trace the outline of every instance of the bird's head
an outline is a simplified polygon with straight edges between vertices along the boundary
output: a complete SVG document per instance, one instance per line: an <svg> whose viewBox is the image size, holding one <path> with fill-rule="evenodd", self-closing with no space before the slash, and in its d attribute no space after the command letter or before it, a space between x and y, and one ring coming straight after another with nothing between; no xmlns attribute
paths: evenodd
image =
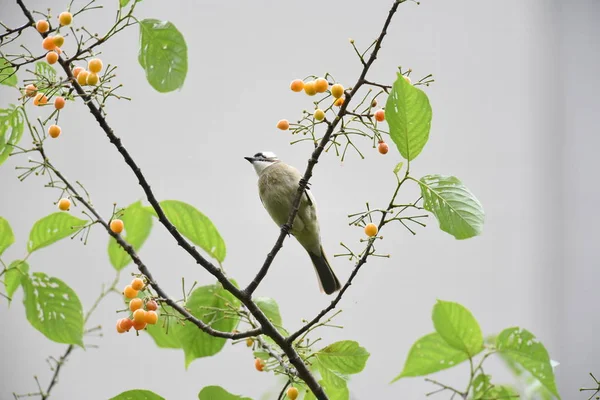
<svg viewBox="0 0 600 400"><path fill-rule="evenodd" d="M280 161L274 153L267 151L257 153L253 156L249 157L243 157L252 164L255 170L258 175L266 168Z"/></svg>

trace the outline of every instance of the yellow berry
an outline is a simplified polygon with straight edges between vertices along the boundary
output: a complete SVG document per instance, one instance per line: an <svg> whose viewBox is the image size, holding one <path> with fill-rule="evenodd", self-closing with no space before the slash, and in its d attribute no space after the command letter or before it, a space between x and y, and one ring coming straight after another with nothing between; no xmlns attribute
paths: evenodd
<svg viewBox="0 0 600 400"><path fill-rule="evenodd" d="M113 219L110 223L110 227L111 231L118 234L122 232L124 228L124 224L122 220L118 219Z"/></svg>
<svg viewBox="0 0 600 400"><path fill-rule="evenodd" d="M142 308L143 304L143 300L137 297L132 299L131 300L129 303L129 307L130 311L134 312L139 309Z"/></svg>
<svg viewBox="0 0 600 400"><path fill-rule="evenodd" d="M138 309L133 312L133 318L134 322L145 322L145 319L146 311L140 308L141 309Z"/></svg>
<svg viewBox="0 0 600 400"><path fill-rule="evenodd" d="M143 280L139 278L136 278L132 280L131 285L135 290L139 290L143 289L144 285L144 281Z"/></svg>
<svg viewBox="0 0 600 400"><path fill-rule="evenodd" d="M73 17L71 13L69 12L62 12L59 16L59 24L62 26L66 26L71 24Z"/></svg>
<svg viewBox="0 0 600 400"><path fill-rule="evenodd" d="M298 389L294 387L290 387L287 391L287 397L291 400L296 400L299 394L299 393Z"/></svg>
<svg viewBox="0 0 600 400"><path fill-rule="evenodd" d="M138 294L138 291L132 288L131 285L127 285L124 290L123 293L126 298L131 299L136 298Z"/></svg>
<svg viewBox="0 0 600 400"><path fill-rule="evenodd" d="M78 76L80 72L84 70L82 67L78 66L74 68L73 67L72 73L74 77L76 77Z"/></svg>
<svg viewBox="0 0 600 400"><path fill-rule="evenodd" d="M318 93L322 93L326 92L329 87L329 85L326 79L322 78L318 78L315 82L315 88L317 92Z"/></svg>
<svg viewBox="0 0 600 400"><path fill-rule="evenodd" d="M334 103L335 106L340 107L344 104L345 98L343 97L339 97L341 98L336 99Z"/></svg>
<svg viewBox="0 0 600 400"><path fill-rule="evenodd" d="M317 92L316 88L316 84L315 81L309 81L304 84L304 90L306 94L310 96L314 96Z"/></svg>
<svg viewBox="0 0 600 400"><path fill-rule="evenodd" d="M61 129L58 125L51 125L48 130L48 132L49 136L53 138L57 138L61 133L62 130Z"/></svg>
<svg viewBox="0 0 600 400"><path fill-rule="evenodd" d="M77 78L77 82L82 86L83 86L87 84L87 78L89 74L90 73L86 70L82 70L78 73Z"/></svg>
<svg viewBox="0 0 600 400"><path fill-rule="evenodd" d="M86 82L88 85L93 86L97 85L99 81L99 77L97 73L94 73L92 72L87 75Z"/></svg>
<svg viewBox="0 0 600 400"><path fill-rule="evenodd" d="M54 50L56 47L55 42L54 44L53 38L52 36L48 36L43 40L42 44L43 48L49 51Z"/></svg>
<svg viewBox="0 0 600 400"><path fill-rule="evenodd" d="M102 70L103 66L103 64L101 60L97 58L89 60L88 65L88 70L93 73L98 73Z"/></svg>
<svg viewBox="0 0 600 400"><path fill-rule="evenodd" d="M344 87L340 84L334 84L331 88L331 93L334 98L340 98L344 93Z"/></svg>
<svg viewBox="0 0 600 400"><path fill-rule="evenodd" d="M252 346L254 342L255 341L251 338L247 338L246 341L247 348L248 347L252 347Z"/></svg>
<svg viewBox="0 0 600 400"><path fill-rule="evenodd" d="M71 205L71 201L67 198L63 198L59 200L58 204L58 208L63 211L65 211L69 210Z"/></svg>
<svg viewBox="0 0 600 400"><path fill-rule="evenodd" d="M65 40L63 36L61 35L56 35L53 37L53 41L56 47L61 47L64 43Z"/></svg>
<svg viewBox="0 0 600 400"><path fill-rule="evenodd" d="M325 114L323 110L319 109L317 109L316 111L315 109L314 116L315 120L320 121L321 121L325 118Z"/></svg>
<svg viewBox="0 0 600 400"><path fill-rule="evenodd" d="M376 225L372 223L370 223L366 225L365 230L365 234L370 237L374 237L378 233L378 229Z"/></svg>
<svg viewBox="0 0 600 400"><path fill-rule="evenodd" d="M48 63L49 64L54 64L58 61L59 55L54 51L49 51L46 55L46 60Z"/></svg>
<svg viewBox="0 0 600 400"><path fill-rule="evenodd" d="M43 33L47 32L49 29L49 23L45 20L38 20L36 24L36 30L37 28L38 32Z"/></svg>
<svg viewBox="0 0 600 400"><path fill-rule="evenodd" d="M144 321L148 324L149 324L153 325L157 323L158 319L158 314L154 311L147 311L145 312Z"/></svg>
<svg viewBox="0 0 600 400"><path fill-rule="evenodd" d="M295 92L299 92L303 90L304 86L304 82L303 81L299 79L296 79L292 81L290 85L290 89Z"/></svg>

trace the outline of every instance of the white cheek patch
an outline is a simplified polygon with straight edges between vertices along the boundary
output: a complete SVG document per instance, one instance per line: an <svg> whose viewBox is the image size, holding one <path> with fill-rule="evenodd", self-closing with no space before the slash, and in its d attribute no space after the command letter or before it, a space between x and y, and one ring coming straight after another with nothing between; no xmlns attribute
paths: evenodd
<svg viewBox="0 0 600 400"><path fill-rule="evenodd" d="M262 161L254 161L252 164L257 174L260 175L260 174L264 169L273 164L272 162Z"/></svg>

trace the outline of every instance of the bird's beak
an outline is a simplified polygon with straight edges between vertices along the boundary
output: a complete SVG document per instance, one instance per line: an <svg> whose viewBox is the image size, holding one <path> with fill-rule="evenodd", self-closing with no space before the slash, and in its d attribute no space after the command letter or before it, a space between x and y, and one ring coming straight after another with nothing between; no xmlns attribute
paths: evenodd
<svg viewBox="0 0 600 400"><path fill-rule="evenodd" d="M251 163L255 160L254 159L253 157L244 157L245 159Z"/></svg>

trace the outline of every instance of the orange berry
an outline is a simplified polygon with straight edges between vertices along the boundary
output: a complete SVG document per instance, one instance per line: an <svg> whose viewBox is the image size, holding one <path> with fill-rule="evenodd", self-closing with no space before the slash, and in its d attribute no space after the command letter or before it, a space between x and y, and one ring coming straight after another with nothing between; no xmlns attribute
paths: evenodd
<svg viewBox="0 0 600 400"><path fill-rule="evenodd" d="M407 83L408 82L410 84L412 84L411 80L409 76L403 76L403 77Z"/></svg>
<svg viewBox="0 0 600 400"><path fill-rule="evenodd" d="M388 153L389 149L389 148L388 144L382 141L380 141L378 145L378 150L380 154L384 155Z"/></svg>
<svg viewBox="0 0 600 400"><path fill-rule="evenodd" d="M97 73L90 72L87 76L86 82L88 86L89 85L94 86L98 84L99 80L99 77Z"/></svg>
<svg viewBox="0 0 600 400"><path fill-rule="evenodd" d="M72 73L75 78L76 77L78 76L80 72L84 70L83 67L78 66L76 67L72 70Z"/></svg>
<svg viewBox="0 0 600 400"><path fill-rule="evenodd" d="M48 36L43 40L42 44L43 48L50 51L55 49L56 47L55 43L54 45L53 37L52 36Z"/></svg>
<svg viewBox="0 0 600 400"><path fill-rule="evenodd" d="M247 347L252 347L252 346L254 342L255 341L251 338L247 338L246 341Z"/></svg>
<svg viewBox="0 0 600 400"><path fill-rule="evenodd" d="M366 225L365 230L365 234L370 237L374 237L378 233L378 229L376 225L372 223L370 223Z"/></svg>
<svg viewBox="0 0 600 400"><path fill-rule="evenodd" d="M158 304L153 300L151 300L146 303L146 309L149 311L156 311L158 308Z"/></svg>
<svg viewBox="0 0 600 400"><path fill-rule="evenodd" d="M256 358L255 361L255 368L259 371L263 371L265 366L265 361L259 358Z"/></svg>
<svg viewBox="0 0 600 400"><path fill-rule="evenodd" d="M299 393L298 389L294 387L290 387L287 391L287 397L291 400L296 400L298 397Z"/></svg>
<svg viewBox="0 0 600 400"><path fill-rule="evenodd" d="M278 121L277 126L278 129L283 130L288 130L290 125L289 126L289 122L285 119L281 119L283 120Z"/></svg>
<svg viewBox="0 0 600 400"><path fill-rule="evenodd" d="M323 110L319 109L317 109L316 111L315 109L314 116L315 120L320 121L321 121L325 118L325 114Z"/></svg>
<svg viewBox="0 0 600 400"><path fill-rule="evenodd" d="M62 52L61 48L60 47L56 47L54 50L56 53L60 55Z"/></svg>
<svg viewBox="0 0 600 400"><path fill-rule="evenodd" d="M139 322L135 321L134 320L132 325L135 330L140 331L138 330L143 330L147 325L147 323L143 321Z"/></svg>
<svg viewBox="0 0 600 400"><path fill-rule="evenodd" d="M335 106L340 107L344 104L345 100L345 98L343 97L339 97L341 98L336 99L334 103Z"/></svg>
<svg viewBox="0 0 600 400"><path fill-rule="evenodd" d="M110 227L111 231L118 234L122 232L124 228L124 224L122 220L118 219L113 219L110 223Z"/></svg>
<svg viewBox="0 0 600 400"><path fill-rule="evenodd" d="M143 304L143 300L137 297L132 299L131 300L129 303L129 309L133 312L135 312L137 310L142 308Z"/></svg>
<svg viewBox="0 0 600 400"><path fill-rule="evenodd" d="M123 293L126 298L131 299L136 298L138 294L138 291L132 288L131 285L127 285L124 290Z"/></svg>
<svg viewBox="0 0 600 400"><path fill-rule="evenodd" d="M315 88L317 92L318 93L322 93L326 92L329 87L329 84L326 79L322 78L318 78L315 82Z"/></svg>
<svg viewBox="0 0 600 400"><path fill-rule="evenodd" d="M57 110L60 110L64 108L65 104L66 103L64 98L61 96L59 96L55 98L54 105Z"/></svg>
<svg viewBox="0 0 600 400"><path fill-rule="evenodd" d="M135 290L139 290L143 289L144 285L144 281L143 280L139 278L136 278L132 280L131 285Z"/></svg>
<svg viewBox="0 0 600 400"><path fill-rule="evenodd" d="M58 60L59 56L57 55L59 54L54 51L51 51L46 54L46 61L50 64L55 64Z"/></svg>
<svg viewBox="0 0 600 400"><path fill-rule="evenodd" d="M299 79L296 79L292 81L290 85L290 89L295 92L299 92L303 90L304 86L305 85L303 81Z"/></svg>
<svg viewBox="0 0 600 400"><path fill-rule="evenodd" d="M317 92L316 88L316 84L315 81L309 81L304 84L304 90L306 94L310 96L314 96Z"/></svg>
<svg viewBox="0 0 600 400"><path fill-rule="evenodd" d="M101 60L97 58L89 60L88 65L88 70L93 73L98 73L102 70L103 66L103 64Z"/></svg>
<svg viewBox="0 0 600 400"><path fill-rule="evenodd" d="M123 333L127 331L121 327L121 321L123 320L118 320L116 324L116 329L118 333Z"/></svg>
<svg viewBox="0 0 600 400"><path fill-rule="evenodd" d="M48 98L42 93L37 93L34 98L33 103L35 106L48 104L47 103L48 101Z"/></svg>
<svg viewBox="0 0 600 400"><path fill-rule="evenodd" d="M128 318L124 318L119 321L119 325L124 331L128 331L132 328L133 324L133 321Z"/></svg>
<svg viewBox="0 0 600 400"><path fill-rule="evenodd" d="M73 17L71 13L69 12L63 12L58 16L59 20L59 24L62 26L66 26L71 24Z"/></svg>
<svg viewBox="0 0 600 400"><path fill-rule="evenodd" d="M334 84L331 88L331 93L334 98L341 98L344 93L344 87L340 84Z"/></svg>
<svg viewBox="0 0 600 400"><path fill-rule="evenodd" d="M49 23L45 20L38 20L36 23L36 30L37 28L38 32L43 33L47 32L49 29Z"/></svg>
<svg viewBox="0 0 600 400"><path fill-rule="evenodd" d="M87 84L87 78L89 74L90 73L86 70L82 70L78 73L77 78L77 82L82 86L83 86Z"/></svg>
<svg viewBox="0 0 600 400"><path fill-rule="evenodd" d="M25 95L28 97L34 97L37 93L37 88L35 85L31 84L30 84L26 86L25 91Z"/></svg>
<svg viewBox="0 0 600 400"><path fill-rule="evenodd" d="M52 37L54 38L52 39L56 47L61 47L64 43L65 40L63 36L58 34Z"/></svg>
<svg viewBox="0 0 600 400"><path fill-rule="evenodd" d="M378 109L374 114L375 119L379 122L383 122L385 119L385 113L383 109Z"/></svg>
<svg viewBox="0 0 600 400"><path fill-rule="evenodd" d="M60 135L62 130L61 129L58 125L51 125L48 129L48 133L50 137L55 138L56 138Z"/></svg>
<svg viewBox="0 0 600 400"><path fill-rule="evenodd" d="M63 211L65 211L69 210L71 205L71 201L67 198L63 198L59 200L58 204L58 208Z"/></svg>
<svg viewBox="0 0 600 400"><path fill-rule="evenodd" d="M140 309L135 310L133 313L133 318L134 322L144 322L145 320L146 311L140 308Z"/></svg>
<svg viewBox="0 0 600 400"><path fill-rule="evenodd" d="M158 319L158 314L154 311L146 311L144 317L144 321L148 324L149 324L153 325L157 323Z"/></svg>

